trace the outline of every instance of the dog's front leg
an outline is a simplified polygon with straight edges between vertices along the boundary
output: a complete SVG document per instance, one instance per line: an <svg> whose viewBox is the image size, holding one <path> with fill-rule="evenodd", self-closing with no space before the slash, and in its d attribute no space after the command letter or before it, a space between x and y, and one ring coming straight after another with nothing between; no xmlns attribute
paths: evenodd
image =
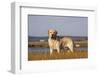
<svg viewBox="0 0 100 76"><path fill-rule="evenodd" d="M58 54L60 51L60 49L58 47L57 50Z"/></svg>
<svg viewBox="0 0 100 76"><path fill-rule="evenodd" d="M60 46L58 41L56 46L57 48L56 47L58 54L60 51Z"/></svg>
<svg viewBox="0 0 100 76"><path fill-rule="evenodd" d="M53 50L54 49L50 48L50 56L52 54Z"/></svg>

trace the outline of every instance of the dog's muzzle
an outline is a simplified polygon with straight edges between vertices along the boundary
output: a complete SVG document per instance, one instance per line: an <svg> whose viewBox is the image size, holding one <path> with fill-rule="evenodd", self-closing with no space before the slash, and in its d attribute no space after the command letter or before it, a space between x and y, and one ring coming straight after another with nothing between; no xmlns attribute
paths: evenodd
<svg viewBox="0 0 100 76"><path fill-rule="evenodd" d="M50 38L56 38L56 34L52 34L52 37Z"/></svg>

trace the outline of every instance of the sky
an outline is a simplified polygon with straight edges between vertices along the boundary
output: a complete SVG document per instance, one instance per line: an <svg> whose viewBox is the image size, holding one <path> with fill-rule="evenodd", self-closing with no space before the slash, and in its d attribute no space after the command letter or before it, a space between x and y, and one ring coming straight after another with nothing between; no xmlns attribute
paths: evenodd
<svg viewBox="0 0 100 76"><path fill-rule="evenodd" d="M58 35L61 36L88 36L88 18L86 17L70 16L57 16L43 15L28 15L28 36L48 36L48 29L56 29L58 31Z"/></svg>

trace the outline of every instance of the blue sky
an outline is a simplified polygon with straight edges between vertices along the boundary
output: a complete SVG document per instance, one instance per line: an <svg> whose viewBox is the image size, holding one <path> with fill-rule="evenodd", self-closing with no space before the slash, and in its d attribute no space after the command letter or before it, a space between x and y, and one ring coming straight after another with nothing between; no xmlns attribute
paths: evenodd
<svg viewBox="0 0 100 76"><path fill-rule="evenodd" d="M48 36L48 29L52 28L57 30L58 31L58 35L67 36L87 36L88 34L88 18L86 17L70 16L53 16L47 15L49 16L45 15L44 16L42 15L28 15L28 35L31 36Z"/></svg>

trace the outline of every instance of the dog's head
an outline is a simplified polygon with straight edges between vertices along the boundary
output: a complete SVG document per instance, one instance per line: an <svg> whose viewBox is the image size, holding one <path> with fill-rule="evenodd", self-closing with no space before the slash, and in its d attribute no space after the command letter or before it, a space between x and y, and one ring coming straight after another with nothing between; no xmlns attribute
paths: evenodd
<svg viewBox="0 0 100 76"><path fill-rule="evenodd" d="M54 29L49 29L48 32L49 38L55 39L57 35L57 31Z"/></svg>

